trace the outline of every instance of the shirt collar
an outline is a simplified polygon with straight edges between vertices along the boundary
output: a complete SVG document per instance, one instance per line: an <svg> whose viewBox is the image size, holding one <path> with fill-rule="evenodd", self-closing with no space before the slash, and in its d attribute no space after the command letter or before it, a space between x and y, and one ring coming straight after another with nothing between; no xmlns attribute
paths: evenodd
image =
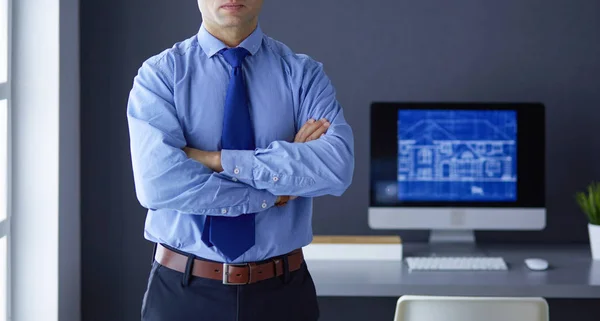
<svg viewBox="0 0 600 321"><path fill-rule="evenodd" d="M197 39L199 44L205 53L208 57L212 57L221 50L228 47L221 41L208 32L203 24L202 24L198 33ZM249 51L253 56L258 51L262 43L263 33L259 25L257 25L256 29L245 39L242 42L238 47L242 47Z"/></svg>

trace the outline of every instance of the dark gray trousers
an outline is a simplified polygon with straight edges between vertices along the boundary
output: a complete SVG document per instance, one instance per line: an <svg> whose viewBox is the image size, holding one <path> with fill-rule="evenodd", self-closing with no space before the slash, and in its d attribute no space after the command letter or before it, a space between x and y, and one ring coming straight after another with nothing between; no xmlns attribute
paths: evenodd
<svg viewBox="0 0 600 321"><path fill-rule="evenodd" d="M299 270L279 277L248 285L225 285L220 281L192 276L167 268L154 261L150 273L147 288L143 298L142 307L142 321L285 321L316 321L319 317L319 311L314 283L305 262Z"/></svg>

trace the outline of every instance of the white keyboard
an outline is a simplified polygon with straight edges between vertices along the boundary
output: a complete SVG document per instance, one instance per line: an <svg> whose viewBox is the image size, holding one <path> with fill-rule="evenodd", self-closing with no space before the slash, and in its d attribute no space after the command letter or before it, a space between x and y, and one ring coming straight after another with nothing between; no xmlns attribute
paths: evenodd
<svg viewBox="0 0 600 321"><path fill-rule="evenodd" d="M507 270L507 265L503 258L499 257L407 257L405 260L408 265L409 271L489 271L500 271Z"/></svg>

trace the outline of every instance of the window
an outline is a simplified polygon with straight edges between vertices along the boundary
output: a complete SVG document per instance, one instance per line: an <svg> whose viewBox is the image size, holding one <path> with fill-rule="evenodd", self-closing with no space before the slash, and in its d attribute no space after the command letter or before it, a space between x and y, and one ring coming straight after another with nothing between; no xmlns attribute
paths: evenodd
<svg viewBox="0 0 600 321"><path fill-rule="evenodd" d="M477 151L480 155L484 155L486 153L487 149L485 144L483 143L477 143Z"/></svg>
<svg viewBox="0 0 600 321"><path fill-rule="evenodd" d="M450 143L443 143L442 142L440 150L441 149L440 153L441 152L443 154L449 155L453 153L452 144Z"/></svg>
<svg viewBox="0 0 600 321"><path fill-rule="evenodd" d="M407 143L405 143L401 141L400 145L401 153L404 154L408 154L410 150L411 146Z"/></svg>
<svg viewBox="0 0 600 321"><path fill-rule="evenodd" d="M11 18L10 14L11 6L11 0L0 0L0 321L6 321L8 318L9 287L7 274L9 263L9 253L8 249L9 239L9 221L10 217L8 209L8 175L9 171L8 166L9 130L10 82L10 75L9 71L10 61L10 26Z"/></svg>
<svg viewBox="0 0 600 321"><path fill-rule="evenodd" d="M498 143L496 142L492 144L492 153L497 154L502 154L504 152L503 145L502 143Z"/></svg>
<svg viewBox="0 0 600 321"><path fill-rule="evenodd" d="M0 84L6 84L8 77L8 51L8 32L9 28L8 27L9 17L8 13L9 5L9 0L0 0L0 59Z"/></svg>
<svg viewBox="0 0 600 321"><path fill-rule="evenodd" d="M418 177L423 178L431 178L432 176L432 169L430 168L419 168L417 174Z"/></svg>
<svg viewBox="0 0 600 321"><path fill-rule="evenodd" d="M431 150L427 149L420 149L418 153L419 163L420 164L431 164L432 162L432 154Z"/></svg>
<svg viewBox="0 0 600 321"><path fill-rule="evenodd" d="M487 176L491 177L492 176L498 176L499 173L500 175L501 169L501 162L497 160L490 160L486 162L486 166L485 169Z"/></svg>

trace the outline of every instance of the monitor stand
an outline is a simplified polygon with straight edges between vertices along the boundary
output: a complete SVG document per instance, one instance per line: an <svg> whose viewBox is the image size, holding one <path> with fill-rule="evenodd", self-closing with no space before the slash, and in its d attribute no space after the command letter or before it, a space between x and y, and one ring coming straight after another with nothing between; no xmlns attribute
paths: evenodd
<svg viewBox="0 0 600 321"><path fill-rule="evenodd" d="M432 230L429 237L429 243L432 244L449 243L460 244L464 245L469 244L475 245L475 238L474 231L470 230Z"/></svg>
<svg viewBox="0 0 600 321"><path fill-rule="evenodd" d="M486 256L485 252L481 248L477 246L475 239L474 231L470 230L432 230L429 237L429 242L422 248L411 254L414 256L424 256L428 257L433 256L439 257L443 256L452 257L463 257Z"/></svg>

